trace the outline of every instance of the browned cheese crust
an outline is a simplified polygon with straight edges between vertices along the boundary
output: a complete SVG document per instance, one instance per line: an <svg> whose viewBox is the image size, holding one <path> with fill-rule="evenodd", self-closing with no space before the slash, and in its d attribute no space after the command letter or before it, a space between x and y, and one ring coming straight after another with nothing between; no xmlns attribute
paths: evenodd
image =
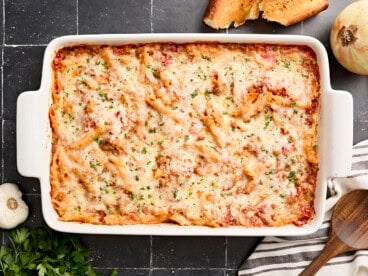
<svg viewBox="0 0 368 276"><path fill-rule="evenodd" d="M198 43L183 44L161 43L113 46L77 46L60 49L53 60L53 73L52 102L49 112L52 131L52 160L50 167L51 199L60 220L109 225L146 224L169 222L185 225L202 225L216 227L236 225L246 227L295 225L300 226L309 222L314 216L314 202L318 168L317 139L320 81L316 55L310 48L303 46L252 44Z"/></svg>

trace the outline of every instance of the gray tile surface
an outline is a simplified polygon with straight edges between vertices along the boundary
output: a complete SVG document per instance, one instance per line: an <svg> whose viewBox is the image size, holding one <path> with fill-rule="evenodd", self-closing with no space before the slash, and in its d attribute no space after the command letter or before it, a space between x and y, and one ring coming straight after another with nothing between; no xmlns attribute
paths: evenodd
<svg viewBox="0 0 368 276"><path fill-rule="evenodd" d="M44 50L44 46L25 46L11 47L8 46L4 47L3 76L4 80L2 97L3 103L2 114L4 119L16 120L16 101L19 94L25 91L38 90L40 85L42 65L42 61Z"/></svg>
<svg viewBox="0 0 368 276"><path fill-rule="evenodd" d="M153 32L158 33L180 33L203 32L216 32L216 31L203 24L201 20L197 20L203 17L207 4L207 0L169 0L171 1L163 0L153 0L152 19L152 24Z"/></svg>
<svg viewBox="0 0 368 276"><path fill-rule="evenodd" d="M150 20L151 12L151 4L150 0L142 0L138 1L134 0L111 0L107 1L95 0L79 0L78 11L79 11L78 24L78 29L80 34L95 33L151 33L151 24Z"/></svg>
<svg viewBox="0 0 368 276"><path fill-rule="evenodd" d="M226 247L225 238L221 237L196 237L192 238L184 237L154 237L152 246L153 256L152 263L153 267L187 268L221 268L225 267L225 259Z"/></svg>
<svg viewBox="0 0 368 276"><path fill-rule="evenodd" d="M16 132L16 98L22 91L38 89L40 84L42 59L45 44L55 37L67 34L110 33L191 32L216 32L203 24L201 20L207 4L207 0L109 0L105 1L93 0L40 0L30 1L5 0L0 3L0 7L5 4L0 15L0 24L6 23L0 29L2 54L1 67L1 87L2 111L0 116L2 120L1 129L1 178L3 182L14 182L19 184L31 209L30 216L26 223L27 227L44 225L41 209L40 189L38 180L23 177L18 174L16 168L16 146L15 142ZM113 268L117 268L119 275L237 275L237 269L243 260L251 253L260 238L186 237L110 236L79 235L92 252L92 260L98 271L106 274ZM244 34L250 33L285 34L302 34L314 36L324 44L329 53L331 82L332 88L350 91L354 99L354 142L368 138L368 78L352 74L341 67L331 53L329 45L329 29L335 17L343 7L352 2L347 0L331 1L329 9L316 16L301 23L286 28L263 20L250 21L237 29L230 29L221 32ZM4 242L4 236L0 234L0 244Z"/></svg>
<svg viewBox="0 0 368 276"><path fill-rule="evenodd" d="M25 0L21 1L17 0L5 0L5 44L46 44L52 39L58 36L70 34L75 34L77 29L77 17L76 6L77 2L74 0L65 0L61 1L57 0Z"/></svg>

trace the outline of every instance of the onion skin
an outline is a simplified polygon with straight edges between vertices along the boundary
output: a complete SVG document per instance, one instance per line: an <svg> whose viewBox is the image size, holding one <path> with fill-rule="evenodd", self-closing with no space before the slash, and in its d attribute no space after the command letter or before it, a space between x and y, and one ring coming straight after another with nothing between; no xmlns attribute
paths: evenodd
<svg viewBox="0 0 368 276"><path fill-rule="evenodd" d="M332 27L330 35L330 44L334 55L341 65L345 67L347 70L357 74L368 75L368 0L361 0L353 3L346 7L337 17Z"/></svg>

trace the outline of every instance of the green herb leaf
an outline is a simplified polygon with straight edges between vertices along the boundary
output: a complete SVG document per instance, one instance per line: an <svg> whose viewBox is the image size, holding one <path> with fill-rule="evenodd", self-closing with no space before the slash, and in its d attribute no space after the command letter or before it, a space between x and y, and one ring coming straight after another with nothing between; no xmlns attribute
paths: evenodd
<svg viewBox="0 0 368 276"><path fill-rule="evenodd" d="M287 60L284 60L284 62L283 66L286 68L290 68L290 64L291 64L289 60L285 59Z"/></svg>
<svg viewBox="0 0 368 276"><path fill-rule="evenodd" d="M46 227L38 228L27 228L23 227L6 232L10 241L10 246L0 246L0 275L86 275L95 276L100 274L96 273L88 260L89 253L82 245L78 239L74 236L69 235L56 232Z"/></svg>
<svg viewBox="0 0 368 276"><path fill-rule="evenodd" d="M196 98L194 97L198 96L198 90L195 90L191 95L192 98Z"/></svg>
<svg viewBox="0 0 368 276"><path fill-rule="evenodd" d="M201 54L201 58L208 61L212 61L212 58L208 56Z"/></svg>
<svg viewBox="0 0 368 276"><path fill-rule="evenodd" d="M264 116L265 122L264 129L267 129L269 125L273 118L272 115L268 109L267 108L264 112Z"/></svg>
<svg viewBox="0 0 368 276"><path fill-rule="evenodd" d="M160 73L158 69L153 67L150 68L153 75L156 79L159 79L160 77Z"/></svg>
<svg viewBox="0 0 368 276"><path fill-rule="evenodd" d="M293 182L294 184L295 180L295 178L296 174L295 171L290 171L288 177L289 182Z"/></svg>

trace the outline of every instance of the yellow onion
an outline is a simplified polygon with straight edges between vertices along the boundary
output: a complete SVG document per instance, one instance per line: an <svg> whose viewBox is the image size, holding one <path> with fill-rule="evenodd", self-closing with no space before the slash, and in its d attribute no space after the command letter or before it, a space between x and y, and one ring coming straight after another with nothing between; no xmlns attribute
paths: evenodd
<svg viewBox="0 0 368 276"><path fill-rule="evenodd" d="M342 66L351 72L364 75L368 75L368 0L361 0L353 3L346 7L337 17L332 27L330 35L330 42L333 53Z"/></svg>

